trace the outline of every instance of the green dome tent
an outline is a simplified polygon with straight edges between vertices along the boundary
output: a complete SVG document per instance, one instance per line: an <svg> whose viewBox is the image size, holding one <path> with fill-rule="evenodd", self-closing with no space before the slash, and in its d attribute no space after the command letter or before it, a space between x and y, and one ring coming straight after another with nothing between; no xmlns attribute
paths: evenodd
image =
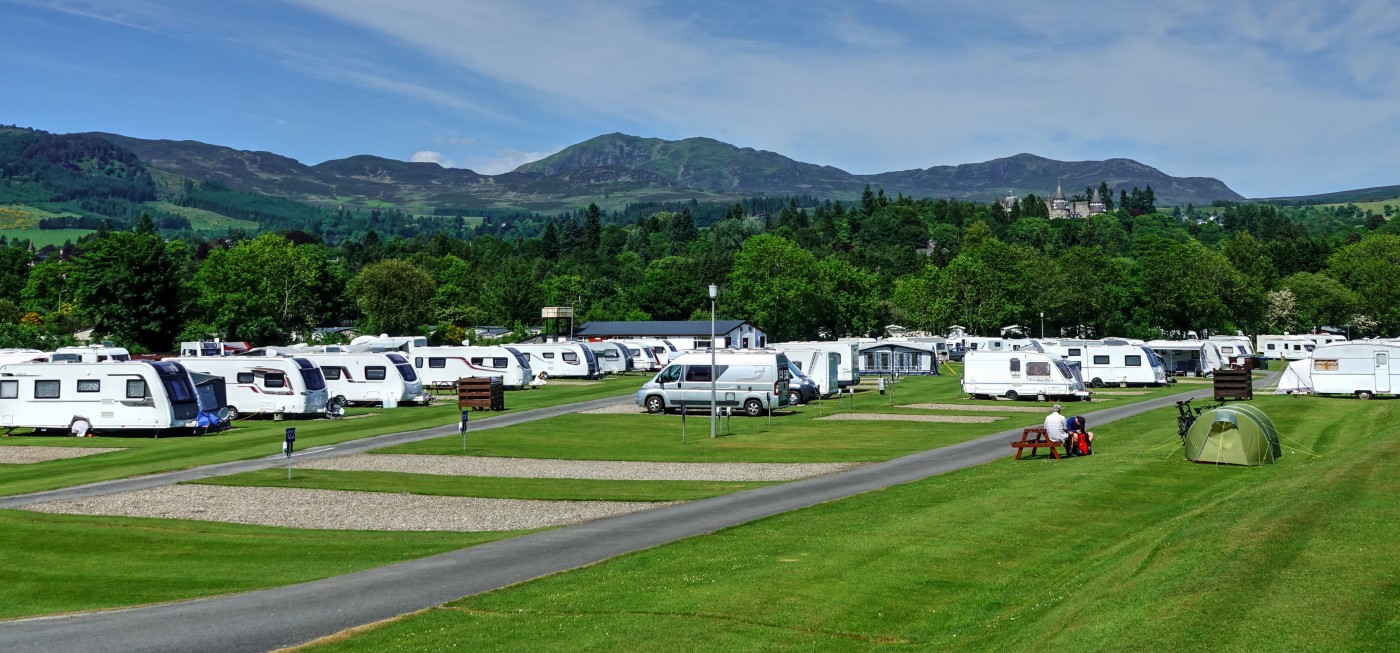
<svg viewBox="0 0 1400 653"><path fill-rule="evenodd" d="M1197 418L1185 437L1185 459L1201 463L1211 463L1241 465L1258 465L1275 462L1282 454L1278 433L1271 420L1260 410L1246 404L1236 404L1206 411Z"/></svg>

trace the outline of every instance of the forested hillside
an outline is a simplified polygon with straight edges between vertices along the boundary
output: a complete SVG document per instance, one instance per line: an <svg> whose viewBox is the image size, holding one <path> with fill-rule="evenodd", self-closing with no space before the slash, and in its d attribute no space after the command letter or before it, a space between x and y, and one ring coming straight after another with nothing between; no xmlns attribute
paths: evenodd
<svg viewBox="0 0 1400 653"><path fill-rule="evenodd" d="M536 324L541 306L575 305L581 320L705 318L708 283L720 285L719 317L750 319L777 339L867 335L891 323L939 332L956 323L985 334L1011 323L1038 325L1043 311L1047 333L1072 332L1149 338L1172 330L1269 332L1306 330L1318 325L1347 326L1354 335L1400 334L1400 230L1394 221L1323 207L1284 208L1251 204L1223 206L1213 220L1197 209L1160 214L1145 193L1123 195L1114 211L1088 219L1046 219L1042 201L1028 196L1009 213L994 203L892 197L867 189L856 203L789 200L775 211L768 202L737 203L702 227L690 205L635 207L629 223L606 222L596 205L546 222L540 236L505 239L489 233L462 240L446 229L427 235L382 237L376 230L328 246L310 233L292 232L239 237L166 239L147 218L130 229L103 230L68 254L37 261L24 246L0 246L0 346L52 346L84 326L143 349L164 350L175 340L215 336L272 345L306 337L312 327L354 322L362 332L429 333L438 341L458 341L475 324ZM218 186L202 185L185 193L188 202L226 210ZM114 165L112 179L139 191L143 182Z"/></svg>

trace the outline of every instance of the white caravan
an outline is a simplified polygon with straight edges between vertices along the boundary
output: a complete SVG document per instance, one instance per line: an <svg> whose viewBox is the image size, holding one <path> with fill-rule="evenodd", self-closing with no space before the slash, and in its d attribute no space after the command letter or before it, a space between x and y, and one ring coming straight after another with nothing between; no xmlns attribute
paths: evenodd
<svg viewBox="0 0 1400 653"><path fill-rule="evenodd" d="M1297 335L1260 335L1257 339L1257 350L1260 356L1271 359L1296 360L1309 357L1316 346L1312 340L1305 336Z"/></svg>
<svg viewBox="0 0 1400 653"><path fill-rule="evenodd" d="M77 435L116 431L158 431L199 427L199 400L189 374L177 361L107 361L103 362L26 362L0 366L0 427L63 431Z"/></svg>
<svg viewBox="0 0 1400 653"><path fill-rule="evenodd" d="M511 349L529 357L530 367L536 376L542 379L549 378L576 378L593 379L603 376L592 350L582 343L572 342L553 342L549 343L515 344L509 345Z"/></svg>
<svg viewBox="0 0 1400 653"><path fill-rule="evenodd" d="M814 381L817 385L819 393L824 396L834 393L838 390L839 370L838 354L822 349L795 347L785 347L780 349L775 345L773 349L783 352L796 367L806 376Z"/></svg>
<svg viewBox="0 0 1400 653"><path fill-rule="evenodd" d="M1323 345L1349 341L1347 337L1339 334L1319 333L1307 334L1303 337L1305 337L1312 341L1315 345L1319 347Z"/></svg>
<svg viewBox="0 0 1400 653"><path fill-rule="evenodd" d="M427 337L417 336L401 336L393 337L385 335L373 336L364 335L353 338L350 344L351 351L369 351L373 352L390 351L411 352L428 346Z"/></svg>
<svg viewBox="0 0 1400 653"><path fill-rule="evenodd" d="M186 341L180 343L179 357L219 357L243 354L250 350L248 343L239 341L226 341L215 340L211 341Z"/></svg>
<svg viewBox="0 0 1400 653"><path fill-rule="evenodd" d="M88 362L127 361L131 360L130 354L127 349L104 344L100 345L61 347L49 355L49 361L54 362Z"/></svg>
<svg viewBox="0 0 1400 653"><path fill-rule="evenodd" d="M634 369L634 362L626 347L615 341L582 342L592 351L601 371L606 374L622 374Z"/></svg>
<svg viewBox="0 0 1400 653"><path fill-rule="evenodd" d="M1256 354L1253 348L1253 344L1247 336L1211 336L1207 340L1218 343L1222 356L1228 359L1253 358Z"/></svg>
<svg viewBox="0 0 1400 653"><path fill-rule="evenodd" d="M0 365L33 361L38 360L48 360L49 353L36 349L6 348L8 349L0 349Z"/></svg>
<svg viewBox="0 0 1400 653"><path fill-rule="evenodd" d="M1058 400L1090 400L1082 380L1061 356L1026 349L1019 351L1001 351L969 350L965 356L962 383L963 391L975 398L993 398L1004 397L1012 400L1043 397Z"/></svg>
<svg viewBox="0 0 1400 653"><path fill-rule="evenodd" d="M768 411L789 405L790 362L783 353L764 350L722 350L714 352L690 352L683 354L667 366L636 393L636 403L653 414L668 410L694 407L709 410L713 386L716 406L741 409L745 415L758 416ZM713 354L718 377L712 377L711 362Z"/></svg>
<svg viewBox="0 0 1400 653"><path fill-rule="evenodd" d="M524 388L533 377L533 371L528 357L511 346L446 346L418 348L411 353L414 368L425 387L455 387L459 378L500 378L503 387L513 389Z"/></svg>
<svg viewBox="0 0 1400 653"><path fill-rule="evenodd" d="M381 353L304 353L299 355L318 364L324 377L329 397L338 404L378 404L388 408L403 403L429 404L432 397L424 391L423 383L405 357L397 352Z"/></svg>
<svg viewBox="0 0 1400 653"><path fill-rule="evenodd" d="M630 342L651 350L660 366L664 366L682 353L670 341L663 339L646 339L638 338Z"/></svg>
<svg viewBox="0 0 1400 653"><path fill-rule="evenodd" d="M1096 388L1118 385L1167 385L1169 381L1161 358L1150 349L1142 345L1122 344L1127 342L1119 340L1103 341L1065 340L1055 344L1040 344L1041 349L1047 353L1058 355L1080 365L1080 375L1087 385Z"/></svg>
<svg viewBox="0 0 1400 653"><path fill-rule="evenodd" d="M612 340L626 349L633 362L633 369L641 371L657 371L664 365L656 356L652 349L630 340Z"/></svg>
<svg viewBox="0 0 1400 653"><path fill-rule="evenodd" d="M315 416L325 415L329 398L324 377L314 362L302 356L292 357L235 356L231 357L211 357L173 358L165 360L181 363L191 371L224 377L230 419L254 415Z"/></svg>
<svg viewBox="0 0 1400 653"><path fill-rule="evenodd" d="M1144 345L1162 358L1163 364L1168 374L1204 376L1213 375L1214 371L1222 368L1225 364L1219 344L1211 341L1193 340L1174 341L1170 340L1153 340Z"/></svg>
<svg viewBox="0 0 1400 653"><path fill-rule="evenodd" d="M1317 348L1312 355L1311 379L1313 391L1320 395L1352 395L1364 399L1369 399L1377 395L1389 395L1400 394L1400 343L1381 341L1358 341L1332 344Z"/></svg>
<svg viewBox="0 0 1400 653"><path fill-rule="evenodd" d="M859 351L860 343L858 339L834 341L801 341L778 343L770 343L769 347L781 352L790 349L816 349L831 352L837 355L838 374L836 387L841 388L859 384L860 380L859 363Z"/></svg>

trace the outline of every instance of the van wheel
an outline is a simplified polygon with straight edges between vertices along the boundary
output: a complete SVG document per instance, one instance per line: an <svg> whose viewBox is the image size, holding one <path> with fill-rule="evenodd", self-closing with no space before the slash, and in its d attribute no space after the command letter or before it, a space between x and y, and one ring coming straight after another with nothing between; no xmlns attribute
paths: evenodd
<svg viewBox="0 0 1400 653"><path fill-rule="evenodd" d="M1105 386L1101 378L1093 378L1090 383L1091 387L1096 388L1101 388Z"/></svg>
<svg viewBox="0 0 1400 653"><path fill-rule="evenodd" d="M800 404L801 395L798 391L792 390L788 392L789 404L795 406Z"/></svg>
<svg viewBox="0 0 1400 653"><path fill-rule="evenodd" d="M664 412L665 408L663 397L657 395L647 396L645 403L645 407L648 413L657 414Z"/></svg>
<svg viewBox="0 0 1400 653"><path fill-rule="evenodd" d="M236 407L231 405L227 407L228 415L228 420L231 422L237 420L240 416L239 412Z"/></svg>
<svg viewBox="0 0 1400 653"><path fill-rule="evenodd" d="M749 399L744 404L745 414L750 417L757 417L763 415L764 408L763 403L756 399Z"/></svg>
<svg viewBox="0 0 1400 653"><path fill-rule="evenodd" d="M1368 400L1372 399L1374 395L1371 391L1362 390L1356 393L1357 398L1364 400Z"/></svg>
<svg viewBox="0 0 1400 653"><path fill-rule="evenodd" d="M1006 398L1010 400L1015 401L1019 399L1019 394L1015 390L1011 391L1008 391L1005 395Z"/></svg>

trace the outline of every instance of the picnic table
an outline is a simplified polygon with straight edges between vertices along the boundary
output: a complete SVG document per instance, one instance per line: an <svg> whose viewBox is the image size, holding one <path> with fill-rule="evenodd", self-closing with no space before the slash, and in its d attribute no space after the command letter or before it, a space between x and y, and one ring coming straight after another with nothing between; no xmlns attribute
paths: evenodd
<svg viewBox="0 0 1400 653"><path fill-rule="evenodd" d="M1045 427L1029 427L1024 429L1019 440L1011 442L1011 446L1017 450L1015 459L1020 460L1025 449L1031 449L1031 457L1036 456L1039 448L1047 448L1053 458L1060 459L1061 455L1055 449L1066 447L1066 442L1057 442L1050 440Z"/></svg>

